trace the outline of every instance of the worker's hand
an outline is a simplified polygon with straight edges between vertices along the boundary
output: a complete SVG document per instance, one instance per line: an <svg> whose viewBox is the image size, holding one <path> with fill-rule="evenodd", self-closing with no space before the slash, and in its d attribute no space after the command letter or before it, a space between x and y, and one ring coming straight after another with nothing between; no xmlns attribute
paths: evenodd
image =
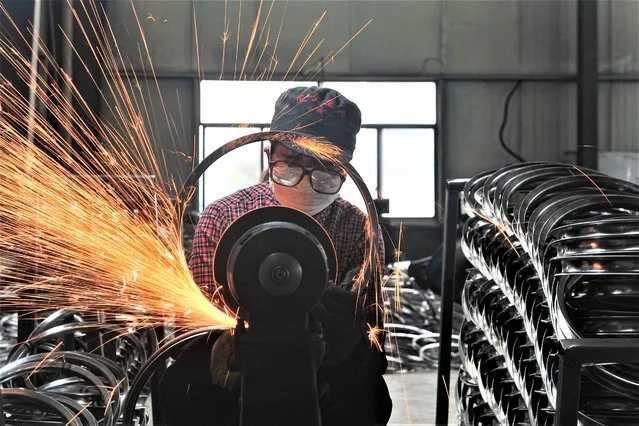
<svg viewBox="0 0 639 426"><path fill-rule="evenodd" d="M357 294L341 287L330 284L324 292L320 301L314 308L311 313L322 325L323 334L327 349L323 364L329 366L338 365L348 358L359 342L364 332L365 317L357 308Z"/></svg>
<svg viewBox="0 0 639 426"><path fill-rule="evenodd" d="M361 269L362 268L358 267L347 272L344 278L341 283L337 286L343 289L350 290L354 289L353 288L353 284L355 279L359 274ZM329 281L329 287L333 284L332 281Z"/></svg>
<svg viewBox="0 0 639 426"><path fill-rule="evenodd" d="M213 346L211 356L210 371L214 385L229 390L239 390L241 387L241 373L235 356L233 335L227 330L220 336Z"/></svg>

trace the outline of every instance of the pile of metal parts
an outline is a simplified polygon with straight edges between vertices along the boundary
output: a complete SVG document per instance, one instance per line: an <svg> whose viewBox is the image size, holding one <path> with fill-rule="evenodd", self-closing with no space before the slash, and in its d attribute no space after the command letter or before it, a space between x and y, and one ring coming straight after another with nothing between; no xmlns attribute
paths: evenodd
<svg viewBox="0 0 639 426"><path fill-rule="evenodd" d="M470 271L463 291L462 302L465 318L459 341L462 371L458 379L456 397L458 415L463 425L553 425L556 404L558 371L558 342L563 339L639 337L639 186L570 165L547 163L523 163L476 176L466 184L463 195L464 208L471 216L465 226L462 242L464 253L476 269ZM639 416L639 365L608 364L585 367L582 378L579 419L582 424L618 425L635 424Z"/></svg>
<svg viewBox="0 0 639 426"><path fill-rule="evenodd" d="M440 343L439 336L441 324L441 297L429 289L423 289L418 286L413 278L407 272L410 262L400 262L388 267L383 289L386 315L385 324L385 349L387 354L388 372L403 372L437 368ZM461 305L456 303L454 308L453 325L453 347L457 347L463 316ZM453 365L459 366L459 354L453 349L451 360Z"/></svg>
<svg viewBox="0 0 639 426"><path fill-rule="evenodd" d="M5 424L57 424L74 426L121 425L121 414L130 383L138 373L150 354L157 350L158 344L154 330L135 331L115 325L117 320L107 325L102 321L83 319L79 313L64 311L57 311L43 316L44 320L32 322L35 327L24 343L18 344L18 332L17 317L15 313L3 315L0 321L3 331L1 348L3 361L0 370L0 392ZM149 425L146 403L149 393L147 389L136 402L137 406L135 425Z"/></svg>

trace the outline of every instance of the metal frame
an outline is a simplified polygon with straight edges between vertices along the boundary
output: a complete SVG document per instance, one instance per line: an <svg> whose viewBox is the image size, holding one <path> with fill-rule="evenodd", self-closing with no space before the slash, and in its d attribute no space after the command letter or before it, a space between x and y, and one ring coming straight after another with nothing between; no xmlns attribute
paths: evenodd
<svg viewBox="0 0 639 426"><path fill-rule="evenodd" d="M448 421L450 386L452 323L454 304L454 293L456 250L457 223L459 219L460 203L460 194L469 179L453 179L446 182L443 243L444 243L442 276L441 281L442 296L441 305L440 346L437 377L436 416L435 425L447 425ZM448 286L447 283L454 283Z"/></svg>
<svg viewBox="0 0 639 426"><path fill-rule="evenodd" d="M578 413L580 397L581 375L583 366L589 364L620 363L632 363L636 362L639 339L633 338L616 339L612 338L586 338L582 339L572 339L560 340L559 373L557 387L557 402L555 416L555 426L574 426L578 424Z"/></svg>

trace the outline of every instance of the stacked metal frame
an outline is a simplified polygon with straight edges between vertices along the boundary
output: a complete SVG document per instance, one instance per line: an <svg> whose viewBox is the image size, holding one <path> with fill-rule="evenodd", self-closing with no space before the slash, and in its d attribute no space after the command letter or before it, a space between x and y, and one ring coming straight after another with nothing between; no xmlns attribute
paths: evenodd
<svg viewBox="0 0 639 426"><path fill-rule="evenodd" d="M407 267L410 262L404 262L389 266L384 279L383 296L386 315L384 325L385 341L385 349L387 356L389 372L404 372L427 369L437 368L440 343L441 309L441 297L437 295L431 290L424 290L417 285L414 278L409 275ZM453 317L453 340L456 348L459 337L459 333L464 316L461 305L455 303ZM459 354L454 350L451 361L455 365L459 365Z"/></svg>
<svg viewBox="0 0 639 426"><path fill-rule="evenodd" d="M462 243L464 253L474 267L468 274L462 298L465 321L459 341L462 366L457 388L457 408L462 424L509 424L553 425L557 396L559 339L639 337L639 190L639 186L592 171L565 164L534 162L514 165L479 175L468 181L463 192L464 207L470 217L464 227ZM639 417L639 365L608 364L584 367L579 419L582 424L621 425Z"/></svg>
<svg viewBox="0 0 639 426"><path fill-rule="evenodd" d="M5 314L0 321L4 327L1 341L14 342L2 354L4 359L0 366L0 393L3 421L7 424L61 424L82 426L101 425L105 426L122 424L122 410L131 383L136 377L149 356L158 349L158 343L153 330L133 330L118 325L116 320L111 324L84 318L78 312L56 311L42 316L30 336L23 342L17 343L17 315ZM148 396L148 389L137 399L135 424L143 426L149 422L145 401Z"/></svg>

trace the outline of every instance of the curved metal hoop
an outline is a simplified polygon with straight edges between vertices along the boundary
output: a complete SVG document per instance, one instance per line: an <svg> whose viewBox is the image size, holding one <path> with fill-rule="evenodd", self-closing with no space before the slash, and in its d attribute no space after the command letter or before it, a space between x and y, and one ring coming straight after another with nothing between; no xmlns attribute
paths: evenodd
<svg viewBox="0 0 639 426"><path fill-rule="evenodd" d="M220 158L224 155L238 148L255 142L267 140L273 141L284 140L292 140L309 137L299 135L294 132L276 132L272 131L255 133L235 139L229 142L217 149L206 157L192 172L187 178L179 194L177 201L177 205L178 211L180 207L179 203L190 198L195 190L197 182L207 169ZM360 175L350 163L340 162L337 165L341 167L354 182L366 205L366 210L371 225L372 253L379 253L379 219L374 204L373 200ZM364 279L362 282L367 283L371 276L371 263L364 261Z"/></svg>

